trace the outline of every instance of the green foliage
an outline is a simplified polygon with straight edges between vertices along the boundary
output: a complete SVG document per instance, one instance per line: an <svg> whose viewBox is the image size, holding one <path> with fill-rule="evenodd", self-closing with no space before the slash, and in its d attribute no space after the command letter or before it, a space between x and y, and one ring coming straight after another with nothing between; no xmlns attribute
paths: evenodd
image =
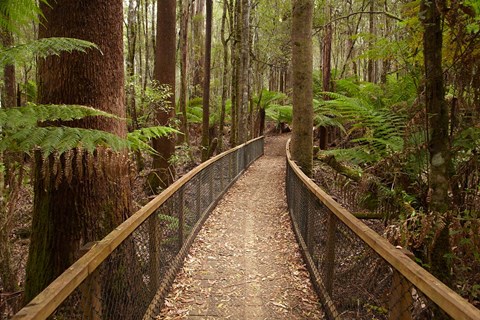
<svg viewBox="0 0 480 320"><path fill-rule="evenodd" d="M8 150L28 153L38 148L46 155L54 152L61 154L73 148L82 148L92 152L98 146L105 146L117 151L127 148L134 150L151 151L151 147L146 142L151 139L165 136L174 133L179 132L169 127L155 127L140 129L129 134L127 140L107 132L98 130L48 125L57 121L68 121L97 116L119 118L111 114L88 107L76 105L30 105L24 107L0 109L0 127L2 128L0 144L0 151Z"/></svg>
<svg viewBox="0 0 480 320"><path fill-rule="evenodd" d="M203 115L203 100L200 96L196 98L192 99L188 102L187 109L187 119L189 123L202 123Z"/></svg>
<svg viewBox="0 0 480 320"><path fill-rule="evenodd" d="M275 121L278 124L282 123L286 123L291 124L292 122L293 113L293 109L291 105L284 105L270 104L266 110L266 117L271 120Z"/></svg>
<svg viewBox="0 0 480 320"><path fill-rule="evenodd" d="M286 99L287 98L286 94L285 94L281 92L270 91L265 89L263 89L261 93L253 98L253 102L262 109L266 109L272 104L274 104L274 102L282 101Z"/></svg>
<svg viewBox="0 0 480 320"><path fill-rule="evenodd" d="M403 136L406 120L406 115L398 111L394 112L387 108L381 107L381 103L377 102L378 98L370 93L376 92L371 85L359 86L354 86L352 82L342 81L341 85L348 93L356 95L352 97L336 93L322 93L332 99L322 101L320 105L332 110L339 119L338 121L348 126L347 134L355 137L349 141L354 145L350 149L332 150L328 151L329 154L333 154L343 160L352 161L356 163L360 163L364 162L369 163L377 161L388 155L401 151L403 147Z"/></svg>
<svg viewBox="0 0 480 320"><path fill-rule="evenodd" d="M32 60L36 57L43 58L54 55L59 55L63 52L71 53L77 51L85 53L89 49L95 49L100 50L96 45L88 41L69 38L54 37L50 38L45 38L32 41L7 48L0 48L0 65L16 64L25 63Z"/></svg>
<svg viewBox="0 0 480 320"><path fill-rule="evenodd" d="M162 126L157 126L153 127L149 127L136 130L127 134L127 138L130 150L138 150L147 152L153 154L158 153L152 148L148 142L153 139L164 137L173 134L183 134L180 132L170 127Z"/></svg>
<svg viewBox="0 0 480 320"><path fill-rule="evenodd" d="M2 0L0 3L0 28L12 32L19 32L21 26L26 24L32 21L38 22L42 14L36 0ZM43 3L47 3L47 0L39 0Z"/></svg>

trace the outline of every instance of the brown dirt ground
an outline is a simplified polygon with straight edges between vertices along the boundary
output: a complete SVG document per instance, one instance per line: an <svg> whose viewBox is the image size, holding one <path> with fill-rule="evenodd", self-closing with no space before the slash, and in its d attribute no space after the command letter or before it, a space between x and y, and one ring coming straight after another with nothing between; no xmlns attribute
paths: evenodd
<svg viewBox="0 0 480 320"><path fill-rule="evenodd" d="M285 199L284 179L285 171L285 145L288 135L267 137L265 155L254 163L226 194L212 213L197 237L174 284L158 319L322 319L324 315L317 297L313 290L291 227Z"/></svg>

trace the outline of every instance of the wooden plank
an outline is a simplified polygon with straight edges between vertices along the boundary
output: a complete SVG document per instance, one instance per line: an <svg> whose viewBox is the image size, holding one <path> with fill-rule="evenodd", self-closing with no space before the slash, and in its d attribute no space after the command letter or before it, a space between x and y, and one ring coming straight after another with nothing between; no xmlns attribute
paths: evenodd
<svg viewBox="0 0 480 320"><path fill-rule="evenodd" d="M354 216L334 200L306 176L291 159L289 146L290 140L287 144L287 161L292 170L307 187L323 203L350 229L369 246L381 256L407 279L447 313L455 319L467 319L476 320L480 319L480 310L474 306L413 261L398 250L384 238L379 235Z"/></svg>

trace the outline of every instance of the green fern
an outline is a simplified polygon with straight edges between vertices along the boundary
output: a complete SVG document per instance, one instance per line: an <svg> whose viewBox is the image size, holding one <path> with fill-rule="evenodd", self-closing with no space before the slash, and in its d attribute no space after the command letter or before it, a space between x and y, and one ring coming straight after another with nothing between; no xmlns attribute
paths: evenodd
<svg viewBox="0 0 480 320"><path fill-rule="evenodd" d="M0 28L12 32L20 32L20 27L32 21L39 22L39 19L42 15L41 11L36 0L2 0L0 3ZM38 2L47 3L47 0L41 0Z"/></svg>
<svg viewBox="0 0 480 320"><path fill-rule="evenodd" d="M182 134L181 132L170 127L160 126L151 127L139 129L127 134L127 137L130 150L135 150L144 151L153 154L157 154L156 150L152 148L148 142L153 139L158 138L164 137L173 134Z"/></svg>
<svg viewBox="0 0 480 320"><path fill-rule="evenodd" d="M59 55L63 52L71 53L71 52L76 51L85 53L89 49L95 49L100 50L96 45L88 41L77 39L57 37L53 37L49 38L45 38L32 41L7 48L0 49L0 65L17 64L31 61L34 57L43 58L54 55Z"/></svg>
<svg viewBox="0 0 480 320"><path fill-rule="evenodd" d="M286 105L268 104L266 111L265 109L266 115L266 117L278 123L286 123L291 124L292 122L293 113L293 109L291 105Z"/></svg>
<svg viewBox="0 0 480 320"><path fill-rule="evenodd" d="M259 105L261 109L266 109L272 104L279 101L284 100L287 98L286 94L280 92L265 90L264 88L261 92L261 93L253 98L253 102L257 105Z"/></svg>
<svg viewBox="0 0 480 320"><path fill-rule="evenodd" d="M349 92L358 95L352 97L337 93L325 92L321 93L331 99L320 102L316 109L329 110L331 117L339 123L349 127L347 134L354 136L362 135L349 141L354 146L341 151L337 150L332 150L328 152L342 160L352 161L356 163L371 163L379 160L388 155L401 151L403 148L403 139L406 122L406 115L398 111L394 112L382 106L377 89L372 86L355 87L350 81L342 81L341 84ZM363 89L372 94L363 94Z"/></svg>
<svg viewBox="0 0 480 320"><path fill-rule="evenodd" d="M71 106L63 105L35 105L31 104L27 106L16 108L0 109L0 122L1 132L0 151L8 150L28 153L39 148L46 155L53 153L61 154L74 148L82 148L90 152L94 151L99 146L108 147L115 151L127 149L134 150L149 151L153 150L147 142L152 139L180 132L168 127L155 127L139 129L129 134L126 140L114 134L100 130L77 128L62 126L39 126L39 124L57 121L67 121L95 116L100 116L121 119L114 115L88 107L76 105Z"/></svg>

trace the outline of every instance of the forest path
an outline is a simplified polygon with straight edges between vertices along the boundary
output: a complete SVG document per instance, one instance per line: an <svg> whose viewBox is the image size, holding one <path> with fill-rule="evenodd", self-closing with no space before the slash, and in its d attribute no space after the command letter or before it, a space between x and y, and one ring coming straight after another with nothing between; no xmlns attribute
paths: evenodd
<svg viewBox="0 0 480 320"><path fill-rule="evenodd" d="M252 164L243 176L228 191L211 214L192 246L182 269L178 275L166 300L165 306L157 319L320 319L324 317L317 297L314 292L291 227L285 196L285 145L289 135L267 137L265 143L265 155Z"/></svg>

